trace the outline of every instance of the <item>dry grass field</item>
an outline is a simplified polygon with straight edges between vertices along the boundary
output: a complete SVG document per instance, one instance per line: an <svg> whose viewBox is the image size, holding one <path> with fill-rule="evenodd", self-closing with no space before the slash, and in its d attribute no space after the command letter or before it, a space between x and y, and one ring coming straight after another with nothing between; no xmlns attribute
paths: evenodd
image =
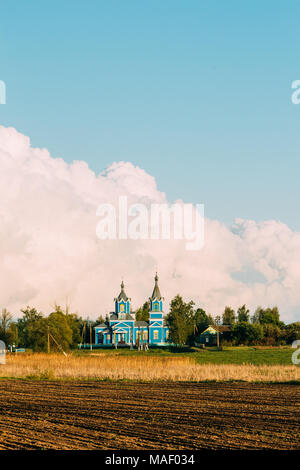
<svg viewBox="0 0 300 470"><path fill-rule="evenodd" d="M170 450L179 449L270 449L293 450L300 448L299 417L300 395L300 386L285 384L219 383L151 382L147 383L131 382L58 381L12 380L0 379L0 449L25 450L55 449L59 450L126 449Z"/></svg>
<svg viewBox="0 0 300 470"><path fill-rule="evenodd" d="M34 354L8 354L6 364L0 366L0 377L12 378L53 379L81 379L124 380L155 381L170 381L174 382L181 381L227 381L240 380L250 382L300 382L300 368L294 365L267 365L239 364L199 364L190 357L163 357L114 354L95 353L91 355L80 356L71 353L66 357L61 354L32 353Z"/></svg>

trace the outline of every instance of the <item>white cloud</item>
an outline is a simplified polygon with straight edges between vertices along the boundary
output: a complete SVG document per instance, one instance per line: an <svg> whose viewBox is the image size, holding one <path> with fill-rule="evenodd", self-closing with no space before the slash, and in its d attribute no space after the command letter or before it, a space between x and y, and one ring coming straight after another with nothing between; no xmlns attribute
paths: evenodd
<svg viewBox="0 0 300 470"><path fill-rule="evenodd" d="M116 203L119 195L127 195L130 202L167 202L165 194L158 191L154 177L128 162L113 163L103 174L95 175L84 161L76 161L70 165L60 159L51 158L47 150L31 148L29 139L13 129L0 127L0 172L1 176L0 197L0 305L8 308L18 316L20 308L31 304L48 314L55 302L63 305L67 302L82 315L88 315L92 318L105 313L113 308L113 299L119 292L120 278L124 277L127 294L132 297L134 309L143 303L151 294L155 269L159 270L161 290L168 303L176 293L181 293L187 300L193 299L213 314L220 314L226 304L235 307L245 303L253 310L258 304L263 306L279 304L284 321L296 321L300 305L300 234L291 231L286 225L275 221L258 222L238 219L232 231L220 222L206 219L205 226L205 247L199 252L189 252L185 250L185 241L141 241L123 240L99 241L96 236L96 210L99 204L105 202ZM257 279L253 276L246 277L247 272L257 273Z"/></svg>

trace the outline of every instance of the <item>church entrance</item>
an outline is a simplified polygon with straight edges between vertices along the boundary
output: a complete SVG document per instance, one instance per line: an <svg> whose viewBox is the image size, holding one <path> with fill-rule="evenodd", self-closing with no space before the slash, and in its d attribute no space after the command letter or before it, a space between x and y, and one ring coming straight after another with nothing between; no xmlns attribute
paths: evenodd
<svg viewBox="0 0 300 470"><path fill-rule="evenodd" d="M126 338L125 333L119 333L118 336L118 343L121 344L125 344L126 340Z"/></svg>

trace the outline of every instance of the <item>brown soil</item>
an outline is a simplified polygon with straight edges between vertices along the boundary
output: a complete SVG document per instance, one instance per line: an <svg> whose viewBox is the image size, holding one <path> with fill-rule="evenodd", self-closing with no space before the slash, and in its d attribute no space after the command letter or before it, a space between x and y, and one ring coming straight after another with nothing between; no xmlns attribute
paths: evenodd
<svg viewBox="0 0 300 470"><path fill-rule="evenodd" d="M280 384L216 383L177 383L87 382L6 380L2 379L0 383L0 449L153 449L157 450L180 449L300 449L299 417L300 393L300 386Z"/></svg>

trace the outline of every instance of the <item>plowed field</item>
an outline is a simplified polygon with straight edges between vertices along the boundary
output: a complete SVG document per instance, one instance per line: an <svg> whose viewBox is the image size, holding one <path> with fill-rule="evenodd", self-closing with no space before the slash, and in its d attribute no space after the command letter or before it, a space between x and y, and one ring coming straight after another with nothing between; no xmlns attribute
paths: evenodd
<svg viewBox="0 0 300 470"><path fill-rule="evenodd" d="M279 384L217 383L182 383L84 382L13 380L0 380L0 449L165 449L296 449L300 448L299 418L300 400L300 386Z"/></svg>

